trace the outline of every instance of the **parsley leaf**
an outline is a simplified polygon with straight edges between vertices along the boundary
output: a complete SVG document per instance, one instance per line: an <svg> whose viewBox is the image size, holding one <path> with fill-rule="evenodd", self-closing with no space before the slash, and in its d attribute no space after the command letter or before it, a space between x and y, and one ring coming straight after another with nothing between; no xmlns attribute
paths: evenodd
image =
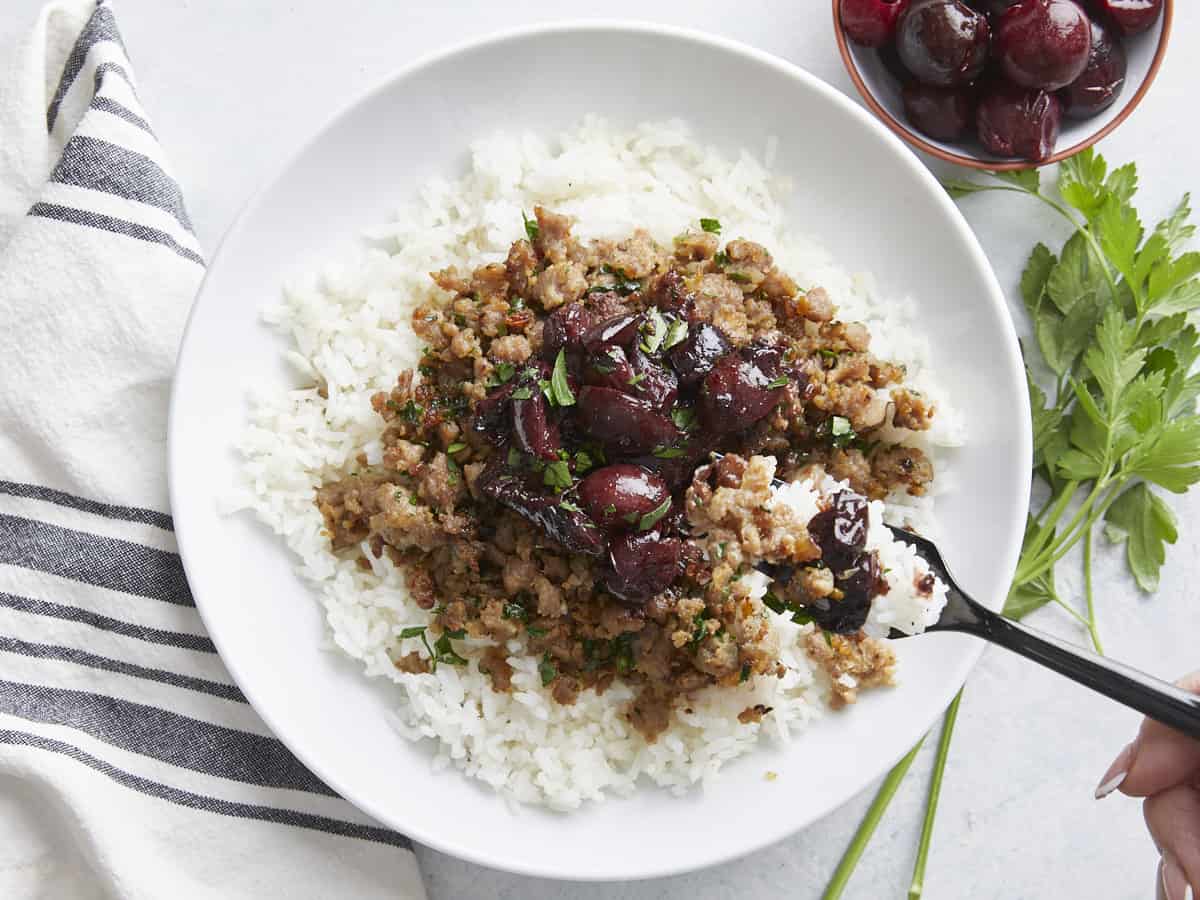
<svg viewBox="0 0 1200 900"><path fill-rule="evenodd" d="M715 234L720 234L721 230L721 225L718 219L712 218L702 218L699 220L701 228L705 232Z"/></svg>
<svg viewBox="0 0 1200 900"><path fill-rule="evenodd" d="M538 668L539 673L543 686L547 686L558 676L558 670L549 653L545 653L539 663Z"/></svg>
<svg viewBox="0 0 1200 900"><path fill-rule="evenodd" d="M658 458L666 459L679 458L685 456L686 452L683 448L660 446L653 449L652 455Z"/></svg>
<svg viewBox="0 0 1200 900"><path fill-rule="evenodd" d="M552 398L555 403L560 406L573 406L576 401L568 381L565 354L565 349L560 349L555 361L550 382Z"/></svg>
<svg viewBox="0 0 1200 900"><path fill-rule="evenodd" d="M1139 483L1125 491L1109 509L1106 515L1106 534L1113 543L1125 541L1128 566L1142 590L1150 593L1158 589L1159 573L1165 561L1165 545L1175 543L1179 535L1175 516L1167 505L1144 483Z"/></svg>
<svg viewBox="0 0 1200 900"><path fill-rule="evenodd" d="M536 242L539 236L540 230L536 220L528 218L522 209L522 218L526 234L530 242Z"/></svg>
<svg viewBox="0 0 1200 900"><path fill-rule="evenodd" d="M546 465L543 471L543 483L549 487L560 493L570 487L572 483L572 478L567 461L557 460Z"/></svg>
<svg viewBox="0 0 1200 900"><path fill-rule="evenodd" d="M667 324L657 307L650 307L646 313L646 321L641 327L642 339L640 343L641 349L648 353L656 352L665 339L667 332Z"/></svg>
<svg viewBox="0 0 1200 900"><path fill-rule="evenodd" d="M642 531L646 531L653 527L670 509L672 504L672 500L669 495L659 506L642 516L638 525L638 530Z"/></svg>

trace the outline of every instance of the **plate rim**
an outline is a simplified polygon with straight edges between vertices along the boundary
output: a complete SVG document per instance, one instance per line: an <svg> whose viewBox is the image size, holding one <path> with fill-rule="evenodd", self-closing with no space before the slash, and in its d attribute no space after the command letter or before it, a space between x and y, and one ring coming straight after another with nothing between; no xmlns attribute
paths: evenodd
<svg viewBox="0 0 1200 900"><path fill-rule="evenodd" d="M261 209L265 197L312 147L334 132L354 110L408 77L457 55L509 42L580 32L663 37L729 53L802 84L875 132L932 196L968 246L972 262L987 282L986 302L1002 313L1006 326L998 337L1010 362L1022 367L1019 342L1003 290L976 234L933 174L898 136L849 96L800 65L740 41L698 29L629 18L569 18L498 30L454 43L416 58L353 95L271 168L270 175L243 204L215 246L188 314L178 345L167 420L167 466L168 494L173 514L181 505L180 444L176 437L180 415L181 376L194 323L213 273L252 215ZM352 799L341 786L342 778L311 758L302 739L295 739L258 700L254 689L227 653L199 592L194 593L197 612L226 669L267 728L297 759L343 799L368 816L409 839L472 864L529 877L599 883L660 878L700 871L746 856L796 834L845 805L898 762L935 723L978 662L987 644L974 641L929 708L935 711L929 719L909 720L909 740L897 741L900 751L888 755L887 766L853 779L857 786L835 805L808 812L774 828L762 828L752 842L715 853L698 863L668 862L608 873L600 867L590 871L565 873L551 864L509 863L446 837L424 833L418 820L399 825L369 797ZM1032 467L1032 428L1027 391L1019 390L1016 398L1023 414L1016 425L1023 471ZM1015 572L1024 531L1024 519L1014 519L1005 538L1002 571ZM181 561L190 586L194 559L186 520L174 518L175 534ZM1019 489L1027 509L1032 484L1023 478Z"/></svg>

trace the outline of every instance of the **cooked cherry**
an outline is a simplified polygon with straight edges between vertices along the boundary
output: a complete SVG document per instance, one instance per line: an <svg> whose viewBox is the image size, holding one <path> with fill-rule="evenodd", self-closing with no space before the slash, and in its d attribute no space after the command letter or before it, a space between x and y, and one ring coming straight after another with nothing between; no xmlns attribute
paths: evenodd
<svg viewBox="0 0 1200 900"><path fill-rule="evenodd" d="M492 443L497 445L503 443L509 435L511 422L509 415L511 396L517 387L515 379L494 389L476 404L474 414L473 429Z"/></svg>
<svg viewBox="0 0 1200 900"><path fill-rule="evenodd" d="M965 0L969 5L976 9L989 15L989 17L995 17L1001 15L1007 8L1021 1L1019 0Z"/></svg>
<svg viewBox="0 0 1200 900"><path fill-rule="evenodd" d="M615 389L624 392L629 392L631 383L635 377L634 369L622 347L615 344L604 346L598 346L587 354L583 367L584 381L590 385Z"/></svg>
<svg viewBox="0 0 1200 900"><path fill-rule="evenodd" d="M841 22L847 36L856 43L870 47L880 47L890 42L895 34L897 19L908 4L908 0L841 0Z"/></svg>
<svg viewBox="0 0 1200 900"><path fill-rule="evenodd" d="M903 104L908 121L921 133L940 141L955 141L963 137L971 127L974 117L974 90L969 87L939 88L910 81L902 87Z"/></svg>
<svg viewBox="0 0 1200 900"><path fill-rule="evenodd" d="M983 70L988 53L989 29L986 17L958 0L922 0L909 6L900 17L897 28L896 45L902 63L920 82L935 86L953 86L973 81Z"/></svg>
<svg viewBox="0 0 1200 900"><path fill-rule="evenodd" d="M576 420L582 429L594 439L616 452L628 454L649 453L657 447L671 445L679 436L679 431L668 417L658 412L646 401L610 388L587 386L580 391L576 408Z"/></svg>
<svg viewBox="0 0 1200 900"><path fill-rule="evenodd" d="M517 444L525 451L544 460L556 460L561 441L557 424L550 418L548 404L544 394L537 386L524 386L524 392L528 392L529 396L521 399L514 398L511 402L513 429L513 436Z"/></svg>
<svg viewBox="0 0 1200 900"><path fill-rule="evenodd" d="M1091 46L1091 29L1086 13L1072 0L1023 0L999 17L996 30L996 53L1005 76L1018 86L1053 91L1065 86L1080 76L1087 65Z"/></svg>
<svg viewBox="0 0 1200 900"><path fill-rule="evenodd" d="M850 567L865 546L869 523L867 501L861 496L850 491L843 490L834 495L830 507L819 513L810 520L808 527L809 534L820 549L825 565L836 573Z"/></svg>
<svg viewBox="0 0 1200 900"><path fill-rule="evenodd" d="M603 529L636 528L643 516L656 510L670 496L665 481L659 476L638 465L628 464L613 464L592 472L578 485L579 498L585 510Z"/></svg>
<svg viewBox="0 0 1200 900"><path fill-rule="evenodd" d="M865 623L869 615L873 598L886 591L887 585L880 572L877 553L859 553L848 567L835 575L835 583L842 596L838 598L829 597L808 600L805 604L805 610L824 631L839 634L850 634L858 631Z"/></svg>
<svg viewBox="0 0 1200 900"><path fill-rule="evenodd" d="M698 400L698 407L705 427L717 433L725 433L744 429L766 416L783 399L784 387L771 387L773 379L756 364L731 353L721 359L705 377Z"/></svg>
<svg viewBox="0 0 1200 900"><path fill-rule="evenodd" d="M1157 21L1163 10L1163 0L1091 0L1093 6L1108 17L1122 34L1131 35L1146 31Z"/></svg>
<svg viewBox="0 0 1200 900"><path fill-rule="evenodd" d="M1091 50L1086 68L1078 78L1059 92L1064 113L1071 118L1086 118L1102 112L1113 104L1122 90L1125 82L1127 65L1126 53L1121 42L1096 20L1091 21Z"/></svg>
<svg viewBox="0 0 1200 900"><path fill-rule="evenodd" d="M564 505L561 496L549 492L535 473L515 471L506 467L502 459L494 459L480 475L476 484L483 495L512 510L543 531L569 551L598 556L605 552L607 543L603 533L587 515L568 504Z"/></svg>
<svg viewBox="0 0 1200 900"><path fill-rule="evenodd" d="M714 326L707 323L700 323L691 327L686 338L668 350L668 359L678 375L681 384L687 386L700 381L713 367L719 359L729 353L732 348L722 332Z"/></svg>
<svg viewBox="0 0 1200 900"><path fill-rule="evenodd" d="M678 393L678 378L673 371L659 364L635 344L632 351L632 362L634 374L630 384L624 390L646 401L659 410L669 410L674 403Z"/></svg>
<svg viewBox="0 0 1200 900"><path fill-rule="evenodd" d="M604 583L609 592L629 603L637 604L666 590L679 574L682 544L678 538L664 538L657 530L643 531L634 530L613 538L609 550L610 569L604 573Z"/></svg>
<svg viewBox="0 0 1200 900"><path fill-rule="evenodd" d="M551 362L555 360L560 349L577 351L582 348L584 336L593 325L591 314L581 303L575 302L560 307L552 312L546 319L543 329L542 357Z"/></svg>
<svg viewBox="0 0 1200 900"><path fill-rule="evenodd" d="M614 344L624 346L631 344L637 337L639 328L644 318L637 314L623 314L598 323L590 328L584 336L583 341L589 352L594 352L597 348Z"/></svg>
<svg viewBox="0 0 1200 900"><path fill-rule="evenodd" d="M1040 162L1052 155L1061 123L1061 104L1055 95L1038 90L1026 90L1002 83L986 91L979 104L976 116L977 135L986 149L999 156L1021 157Z"/></svg>
<svg viewBox="0 0 1200 900"><path fill-rule="evenodd" d="M672 313L689 322L694 321L696 317L695 305L693 296L686 288L683 277L675 270L671 269L654 281L647 297L649 304L658 307L663 313Z"/></svg>

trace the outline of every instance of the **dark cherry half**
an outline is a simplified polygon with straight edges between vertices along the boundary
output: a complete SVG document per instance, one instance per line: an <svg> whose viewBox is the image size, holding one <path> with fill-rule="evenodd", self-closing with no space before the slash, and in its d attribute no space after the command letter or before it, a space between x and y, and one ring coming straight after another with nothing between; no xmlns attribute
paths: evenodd
<svg viewBox="0 0 1200 900"><path fill-rule="evenodd" d="M1164 0L1091 0L1091 6L1109 19L1123 35L1130 35L1141 33L1151 28L1162 14Z"/></svg>
<svg viewBox="0 0 1200 900"><path fill-rule="evenodd" d="M658 475L638 465L628 464L613 464L592 472L579 484L578 491L581 504L590 517L606 530L637 528L642 517L658 509L670 495L665 481Z"/></svg>
<svg viewBox="0 0 1200 900"><path fill-rule="evenodd" d="M682 546L680 539L663 537L657 530L645 531L631 531L614 538L609 549L609 569L603 574L604 584L608 591L627 603L638 604L666 590L679 574Z"/></svg>

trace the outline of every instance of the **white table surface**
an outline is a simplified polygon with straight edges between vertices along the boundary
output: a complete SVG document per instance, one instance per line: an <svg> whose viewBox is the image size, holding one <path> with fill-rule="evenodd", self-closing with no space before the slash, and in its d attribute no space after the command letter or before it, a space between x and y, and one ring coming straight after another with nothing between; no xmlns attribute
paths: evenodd
<svg viewBox="0 0 1200 900"><path fill-rule="evenodd" d="M119 0L115 10L140 81L141 94L183 187L201 241L211 251L241 205L311 131L335 110L416 56L444 45L512 25L578 16L637 17L709 30L744 41L798 63L848 93L854 93L834 49L827 0L692 0L685 2L611 0L607 3L362 0ZM946 779L924 896L933 900L1001 898L1152 898L1157 855L1142 826L1140 804L1118 796L1097 804L1091 792L1109 760L1134 733L1137 716L1000 651L991 651L970 679ZM691 875L618 885L582 885L525 878L482 869L429 850L418 850L431 900L577 898L799 898L817 898L873 794L869 791L806 831L748 859ZM1182 524L1180 542L1172 548L1160 591L1153 599L1138 594L1114 551L1098 552L1097 583L1101 627L1108 653L1163 677L1175 677L1200 664L1200 609L1194 584L1200 579L1200 495L1176 505ZM1178 4L1174 44L1157 83L1140 108L1102 148L1112 161L1139 163L1143 218L1155 221L1188 189L1200 189L1194 95L1200 76L1200 7L1186 0ZM919 830L933 746L926 746L882 823L845 896L878 900L905 897ZM1032 243L1062 231L1048 214L1023 198L995 195L967 200L963 208L1010 295ZM4 0L0 33L28 28L43 0ZM1082 639L1064 615L1053 609L1037 613L1035 624Z"/></svg>

